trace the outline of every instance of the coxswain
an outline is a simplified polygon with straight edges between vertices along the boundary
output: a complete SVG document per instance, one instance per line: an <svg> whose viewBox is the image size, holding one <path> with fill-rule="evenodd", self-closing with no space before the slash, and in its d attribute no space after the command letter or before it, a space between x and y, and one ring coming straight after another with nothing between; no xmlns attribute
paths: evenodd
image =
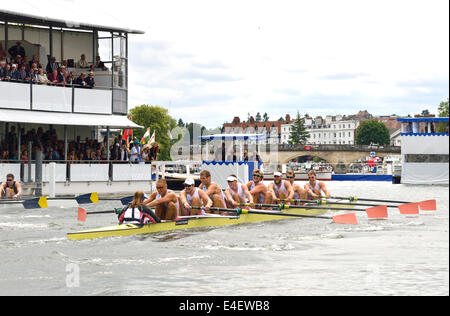
<svg viewBox="0 0 450 316"><path fill-rule="evenodd" d="M184 190L181 191L179 196L180 204L180 212L182 216L195 215L202 215L203 213L201 208L204 208L205 212L209 213L213 203L212 201L206 193L195 186L195 182L193 178L187 178L184 183Z"/></svg>
<svg viewBox="0 0 450 316"><path fill-rule="evenodd" d="M324 193L325 197L330 198L331 196L323 182L317 180L317 178L316 174L314 170L310 170L308 173L308 177L309 181L304 187L307 192L308 196L307 196L309 200L314 200L321 199L322 196L323 198L322 192Z"/></svg>
<svg viewBox="0 0 450 316"><path fill-rule="evenodd" d="M217 184L211 181L211 175L209 171L208 170L204 170L200 172L200 178L201 184L199 185L199 189L204 191L209 197L213 202L213 207L221 208L225 208L226 206L225 197L222 190L221 189Z"/></svg>
<svg viewBox="0 0 450 316"><path fill-rule="evenodd" d="M293 171L290 171L286 172L286 177L287 181L291 184L294 194L293 199L296 200L306 200L308 196L307 191L302 186L297 183L295 183L295 174ZM293 204L298 205L305 205L306 203L297 202L293 202Z"/></svg>
<svg viewBox="0 0 450 316"><path fill-rule="evenodd" d="M145 200L143 204L150 208L151 207L155 207L155 212L158 217L163 220L175 220L179 214L179 201L177 196L172 190L168 190L167 183L165 179L159 179L156 184L156 192L153 192L147 200Z"/></svg>
<svg viewBox="0 0 450 316"><path fill-rule="evenodd" d="M236 208L239 204L250 203L250 205L253 209L255 207L253 197L250 193L248 189L246 184L239 183L237 177L234 175L230 175L227 179L228 186L225 192L226 200L228 208Z"/></svg>
<svg viewBox="0 0 450 316"><path fill-rule="evenodd" d="M263 182L264 176L263 172L259 169L255 169L252 174L252 176L253 180L247 183L247 187L249 191L253 198L254 203L256 204L260 203L262 204L266 204L270 203L271 197L267 187Z"/></svg>
<svg viewBox="0 0 450 316"><path fill-rule="evenodd" d="M20 183L15 181L14 179L14 175L10 173L6 175L6 182L3 182L0 187L0 198L8 198L19 199L22 194L22 188Z"/></svg>
<svg viewBox="0 0 450 316"><path fill-rule="evenodd" d="M292 186L290 182L282 179L283 176L282 173L277 171L278 172L274 172L274 180L273 182L269 184L268 188L271 194L271 199L272 199L271 203L275 203L279 200L277 199L283 200L287 199L289 200L293 199L294 195L294 190L293 192Z"/></svg>
<svg viewBox="0 0 450 316"><path fill-rule="evenodd" d="M122 209L118 214L119 224L136 224L141 225L151 223L157 223L161 222L160 218L156 216L156 214L150 208L143 204L144 196L144 191L136 191L133 199L131 203L127 206Z"/></svg>

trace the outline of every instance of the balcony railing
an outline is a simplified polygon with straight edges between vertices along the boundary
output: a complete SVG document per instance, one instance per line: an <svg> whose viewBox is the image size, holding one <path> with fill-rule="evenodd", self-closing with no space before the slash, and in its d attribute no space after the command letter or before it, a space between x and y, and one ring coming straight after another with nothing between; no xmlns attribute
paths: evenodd
<svg viewBox="0 0 450 316"><path fill-rule="evenodd" d="M44 84L15 82L9 81L0 81L0 108L20 110L34 110L56 112L79 113L104 114L127 114L127 90L116 88L112 89L103 87L87 88L74 85L64 87L60 86L53 86Z"/></svg>

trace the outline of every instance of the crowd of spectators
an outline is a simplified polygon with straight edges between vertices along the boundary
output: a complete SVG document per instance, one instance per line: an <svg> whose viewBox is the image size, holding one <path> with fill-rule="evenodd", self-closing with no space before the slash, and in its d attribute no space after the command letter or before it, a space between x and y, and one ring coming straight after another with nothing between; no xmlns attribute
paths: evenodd
<svg viewBox="0 0 450 316"><path fill-rule="evenodd" d="M44 132L41 126L37 130L33 128L27 131L22 127L20 131L21 135L20 140L20 156L18 153L18 137L16 128L13 124L10 129L6 128L5 135L0 143L0 161L7 162L22 161L27 163L29 158L28 150L30 141L32 146L31 159L36 160L36 153L40 150L43 154L43 160L48 161L65 161L73 163L94 163L92 162L104 163L108 162L107 157L107 143L106 136L101 142L87 137L82 141L78 136L76 141L68 142L67 159L65 159L64 148L64 141L57 138L56 131L53 127ZM143 163L152 161L157 159L157 156L160 151L158 143L153 143L152 146L147 145L143 145L136 139L128 143L124 140L116 138L110 142L109 150L110 161L118 163Z"/></svg>
<svg viewBox="0 0 450 316"><path fill-rule="evenodd" d="M61 64L57 62L55 57L51 57L45 68L43 66L36 55L32 55L31 59L27 56L24 48L19 41L16 45L9 48L7 53L0 45L0 81L9 81L31 83L61 86L73 85L88 88L92 88L97 85L94 78L94 70L109 70L97 55L95 63L91 64L86 60L86 56L82 54L80 60L75 64L76 69L80 69L79 75L74 71L68 71L69 65L68 60L63 60Z"/></svg>

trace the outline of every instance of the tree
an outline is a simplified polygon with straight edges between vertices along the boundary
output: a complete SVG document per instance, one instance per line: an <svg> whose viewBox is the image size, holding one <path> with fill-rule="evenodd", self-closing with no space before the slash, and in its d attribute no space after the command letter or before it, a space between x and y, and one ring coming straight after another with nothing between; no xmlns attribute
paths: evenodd
<svg viewBox="0 0 450 316"><path fill-rule="evenodd" d="M449 99L446 100L448 101L442 101L439 106L438 109L439 117L449 117ZM443 133L446 129L448 133L448 123L442 122L441 121L438 125L438 131L442 133L442 131Z"/></svg>
<svg viewBox="0 0 450 316"><path fill-rule="evenodd" d="M430 113L428 109L424 109L426 110L423 110L421 114L422 116L426 116L430 115Z"/></svg>
<svg viewBox="0 0 450 316"><path fill-rule="evenodd" d="M170 152L171 142L167 133L177 126L176 120L169 115L167 109L157 106L150 106L145 104L136 107L130 110L133 122L144 127L144 129L134 130L134 135L140 140L148 127L151 133L155 132L156 140L160 147L161 152L158 157L159 160L170 160Z"/></svg>
<svg viewBox="0 0 450 316"><path fill-rule="evenodd" d="M371 143L375 143L381 145L388 145L390 142L390 136L389 131L385 124L374 119L370 119L372 120L363 121L357 129L356 132L356 144L363 145L370 145Z"/></svg>
<svg viewBox="0 0 450 316"><path fill-rule="evenodd" d="M311 136L310 135L305 126L303 121L300 116L299 112L298 110L297 115L297 116L292 126L290 137L290 141L294 144L305 144L309 138Z"/></svg>
<svg viewBox="0 0 450 316"><path fill-rule="evenodd" d="M442 101L438 107L439 117L449 117L449 99L446 100L448 101Z"/></svg>
<svg viewBox="0 0 450 316"><path fill-rule="evenodd" d="M268 122L269 121L269 117L267 113L264 113L263 116L263 120L264 122Z"/></svg>
<svg viewBox="0 0 450 316"><path fill-rule="evenodd" d="M178 120L178 124L176 124L180 127L185 127L185 125L182 119L181 118Z"/></svg>
<svg viewBox="0 0 450 316"><path fill-rule="evenodd" d="M260 112L258 112L255 117L255 121L257 122L261 122L262 120L262 118Z"/></svg>

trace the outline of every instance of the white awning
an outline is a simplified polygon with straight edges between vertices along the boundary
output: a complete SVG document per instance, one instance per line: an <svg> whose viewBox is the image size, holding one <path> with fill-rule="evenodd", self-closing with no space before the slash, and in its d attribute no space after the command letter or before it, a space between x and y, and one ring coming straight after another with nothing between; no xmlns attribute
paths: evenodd
<svg viewBox="0 0 450 316"><path fill-rule="evenodd" d="M52 112L40 111L20 110L0 109L0 121L4 122L17 123L42 124L79 126L100 126L123 129L127 128L132 129L140 129L144 127L136 124L123 115L88 114L80 113L72 113Z"/></svg>

